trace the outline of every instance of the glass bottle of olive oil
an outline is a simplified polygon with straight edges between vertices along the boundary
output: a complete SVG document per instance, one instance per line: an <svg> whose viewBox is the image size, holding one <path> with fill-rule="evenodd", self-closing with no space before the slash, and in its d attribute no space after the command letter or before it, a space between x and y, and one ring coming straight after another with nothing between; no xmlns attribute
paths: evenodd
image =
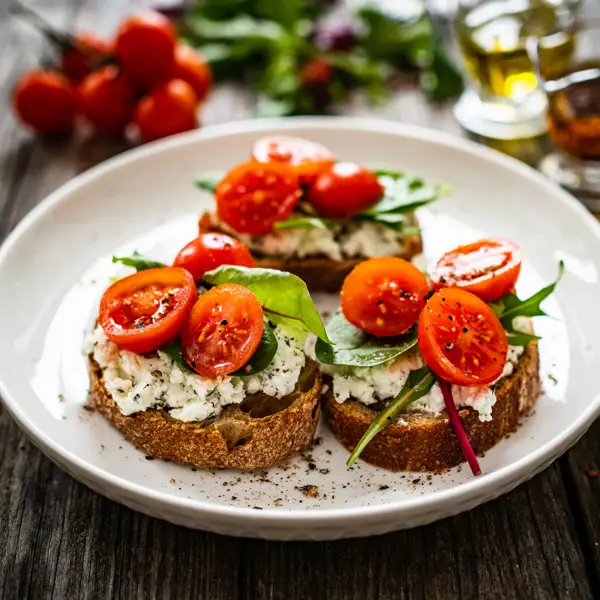
<svg viewBox="0 0 600 600"><path fill-rule="evenodd" d="M484 0L476 2L465 0L456 22L458 42L464 56L467 69L474 80L482 99L493 97L498 100L502 98L518 104L536 89L537 84L531 61L527 53L526 44L529 37L541 37L557 31L567 31L573 16L574 2L567 0ZM557 37L556 45L544 48L546 55L541 62L557 72L563 72L569 63L574 47L574 38L571 33Z"/></svg>

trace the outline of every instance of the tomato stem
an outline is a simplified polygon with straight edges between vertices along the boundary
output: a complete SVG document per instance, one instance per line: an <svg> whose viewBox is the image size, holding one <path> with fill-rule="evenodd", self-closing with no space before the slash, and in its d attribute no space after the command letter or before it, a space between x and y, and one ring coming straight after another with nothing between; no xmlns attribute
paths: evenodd
<svg viewBox="0 0 600 600"><path fill-rule="evenodd" d="M461 421L454 403L451 386L449 382L440 378L439 383L443 396L449 419L461 448L462 452L472 471L473 475L477 476L481 474L481 469L474 451L470 443Z"/></svg>

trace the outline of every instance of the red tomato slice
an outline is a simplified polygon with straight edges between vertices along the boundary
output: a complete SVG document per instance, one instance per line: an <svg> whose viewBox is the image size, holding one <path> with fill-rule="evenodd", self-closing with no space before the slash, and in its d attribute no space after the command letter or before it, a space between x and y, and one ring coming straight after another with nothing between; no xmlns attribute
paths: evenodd
<svg viewBox="0 0 600 600"><path fill-rule="evenodd" d="M292 166L303 184L313 181L320 172L334 164L334 156L328 148L320 144L300 138L284 136L274 136L258 139L253 146L252 156L255 161L262 163L278 162Z"/></svg>
<svg viewBox="0 0 600 600"><path fill-rule="evenodd" d="M472 293L456 288L445 288L434 293L420 316L418 330L418 341L421 352L427 364L438 376L456 385L469 386L489 385L502 374L507 359L508 343L506 334L499 320L487 304Z"/></svg>
<svg viewBox="0 0 600 600"><path fill-rule="evenodd" d="M201 280L205 273L222 265L235 265L249 267L253 267L254 263L252 256L246 246L236 239L224 234L216 233L204 233L186 245L178 254L174 262L174 266L184 268L192 274L195 280Z"/></svg>
<svg viewBox="0 0 600 600"><path fill-rule="evenodd" d="M384 190L374 173L357 164L340 162L322 171L308 189L307 199L315 208L318 214L325 217L338 218L348 218L362 211L380 200Z"/></svg>
<svg viewBox="0 0 600 600"><path fill-rule="evenodd" d="M218 216L238 233L263 234L271 232L275 222L284 220L291 214L301 193L298 178L291 166L278 163L259 164L255 162L248 162L237 166L227 174L217 187L215 193Z"/></svg>
<svg viewBox="0 0 600 600"><path fill-rule="evenodd" d="M407 261L399 258L388 257L370 259L359 264L345 279L340 296L342 313L349 322L365 332L382 337L395 336L405 333L417 320L425 304L425 298L428 292L428 283L423 273Z"/></svg>
<svg viewBox="0 0 600 600"><path fill-rule="evenodd" d="M432 283L436 289L447 287L459 287L471 292L486 302L491 302L512 291L520 274L521 264L520 250L517 245L509 241L498 239L492 240L483 240L456 248L441 257L431 275Z"/></svg>
<svg viewBox="0 0 600 600"><path fill-rule="evenodd" d="M247 363L257 349L263 332L264 324L262 307L256 296L248 289L238 284L225 284L214 287L199 297L191 311L182 333L183 357L192 368L202 375L208 377L215 377L232 373Z"/></svg>
<svg viewBox="0 0 600 600"><path fill-rule="evenodd" d="M180 332L187 316L197 297L197 289L192 275L182 268L165 267L141 271L117 281L106 290L100 302L99 322L107 337L126 350L138 353L144 353L153 351L175 339Z"/></svg>

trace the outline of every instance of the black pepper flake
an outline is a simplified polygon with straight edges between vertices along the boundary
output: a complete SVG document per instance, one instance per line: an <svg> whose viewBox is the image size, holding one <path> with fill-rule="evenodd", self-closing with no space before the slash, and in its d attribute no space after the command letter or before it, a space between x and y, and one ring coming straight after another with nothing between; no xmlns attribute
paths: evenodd
<svg viewBox="0 0 600 600"><path fill-rule="evenodd" d="M387 485L380 485L379 488L379 490L383 491L389 489L389 486Z"/></svg>
<svg viewBox="0 0 600 600"><path fill-rule="evenodd" d="M312 462L308 464L308 468L311 470L315 470L317 468L315 463L312 463Z"/></svg>
<svg viewBox="0 0 600 600"><path fill-rule="evenodd" d="M228 325L228 321L225 319L223 319L220 323L220 325Z"/></svg>
<svg viewBox="0 0 600 600"><path fill-rule="evenodd" d="M467 327L463 327L462 331L464 332L462 333L466 333L468 332L468 328Z"/></svg>
<svg viewBox="0 0 600 600"><path fill-rule="evenodd" d="M451 315L448 316L448 317L450 321L453 321L454 319L455 318Z"/></svg>
<svg viewBox="0 0 600 600"><path fill-rule="evenodd" d="M155 460L154 459L154 457L150 456L146 455L148 456L145 456L145 459L149 461Z"/></svg>

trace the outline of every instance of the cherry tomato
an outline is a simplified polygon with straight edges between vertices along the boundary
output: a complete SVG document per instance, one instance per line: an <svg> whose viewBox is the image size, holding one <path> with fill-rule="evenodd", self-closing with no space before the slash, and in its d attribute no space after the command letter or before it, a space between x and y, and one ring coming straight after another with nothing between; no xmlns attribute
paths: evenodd
<svg viewBox="0 0 600 600"><path fill-rule="evenodd" d="M117 281L106 290L100 302L99 322L108 338L124 349L138 353L150 352L170 342L178 336L197 297L197 289L192 275L185 269L170 267L143 270Z"/></svg>
<svg viewBox="0 0 600 600"><path fill-rule="evenodd" d="M458 288L445 288L433 293L419 319L418 332L418 341L421 352L427 364L440 377L456 385L469 386L487 385L495 381L502 373L507 359L508 343L506 334L500 322L488 305L474 294Z"/></svg>
<svg viewBox="0 0 600 600"><path fill-rule="evenodd" d="M253 267L254 263L252 256L246 246L239 241L227 235L218 233L204 233L186 245L178 254L174 262L174 266L184 268L190 272L196 280L201 280L205 273L222 265L235 265L247 267Z"/></svg>
<svg viewBox="0 0 600 600"><path fill-rule="evenodd" d="M417 320L421 311L425 305L425 298L428 292L428 283L422 272L405 260L393 257L370 259L361 263L353 269L344 281L340 296L342 313L349 322L363 331L381 337L397 336L408 331Z"/></svg>
<svg viewBox="0 0 600 600"><path fill-rule="evenodd" d="M260 342L264 327L263 310L257 298L249 289L237 284L224 284L215 287L200 296L191 311L182 333L183 356L187 363L200 374L210 378L232 373L246 364L255 352Z"/></svg>
<svg viewBox="0 0 600 600"><path fill-rule="evenodd" d="M306 87L328 84L333 76L333 65L326 59L319 57L309 61L303 65L299 72L299 78L302 85Z"/></svg>
<svg viewBox="0 0 600 600"><path fill-rule="evenodd" d="M181 79L173 79L156 87L144 98L137 105L134 115L134 121L138 127L140 136L143 141L150 141L197 128L198 123L197 114L197 98L191 86Z"/></svg>
<svg viewBox="0 0 600 600"><path fill-rule="evenodd" d="M79 101L82 114L93 127L100 133L115 135L122 133L131 118L135 104L135 89L124 75L112 64L92 73L85 78L79 87Z"/></svg>
<svg viewBox="0 0 600 600"><path fill-rule="evenodd" d="M212 87L212 73L209 65L199 53L191 47L184 44L179 44L175 50L175 59L173 73L173 77L183 80L193 88L199 102L204 100Z"/></svg>
<svg viewBox="0 0 600 600"><path fill-rule="evenodd" d="M334 157L330 150L320 144L300 138L283 136L263 137L256 141L253 147L252 156L254 160L261 163L278 162L292 166L302 183L308 183L314 180L319 173L334 164Z"/></svg>
<svg viewBox="0 0 600 600"><path fill-rule="evenodd" d="M240 165L229 171L217 187L215 193L218 216L238 233L263 234L271 232L275 222L284 220L291 214L301 193L298 178L290 166L278 163L259 164L255 162L248 162Z"/></svg>
<svg viewBox="0 0 600 600"><path fill-rule="evenodd" d="M171 77L173 72L176 34L173 27L168 18L156 12L146 11L129 17L123 22L118 30L115 41L116 53L120 64L128 76L138 85L143 88L151 87Z"/></svg>
<svg viewBox="0 0 600 600"><path fill-rule="evenodd" d="M469 291L487 302L493 301L508 293L512 292L519 276L521 267L520 249L515 244L509 241L497 239L498 240L483 240L456 248L441 257L431 275L432 282L436 289L444 287L459 287Z"/></svg>
<svg viewBox="0 0 600 600"><path fill-rule="evenodd" d="M82 33L75 35L74 46L66 50L61 57L61 66L63 71L72 82L80 82L86 76L105 59L112 53L112 45L106 40L94 34L88 33Z"/></svg>
<svg viewBox="0 0 600 600"><path fill-rule="evenodd" d="M325 217L340 218L348 218L376 203L382 197L383 189L376 176L370 171L359 165L352 163L337 163L329 168L322 171L308 189L307 199L315 208L318 214Z"/></svg>
<svg viewBox="0 0 600 600"><path fill-rule="evenodd" d="M17 83L13 93L13 99L14 109L21 121L36 131L43 134L52 134L66 131L72 126L76 111L76 103L75 96L66 77L59 73L37 70L24 75Z"/></svg>

